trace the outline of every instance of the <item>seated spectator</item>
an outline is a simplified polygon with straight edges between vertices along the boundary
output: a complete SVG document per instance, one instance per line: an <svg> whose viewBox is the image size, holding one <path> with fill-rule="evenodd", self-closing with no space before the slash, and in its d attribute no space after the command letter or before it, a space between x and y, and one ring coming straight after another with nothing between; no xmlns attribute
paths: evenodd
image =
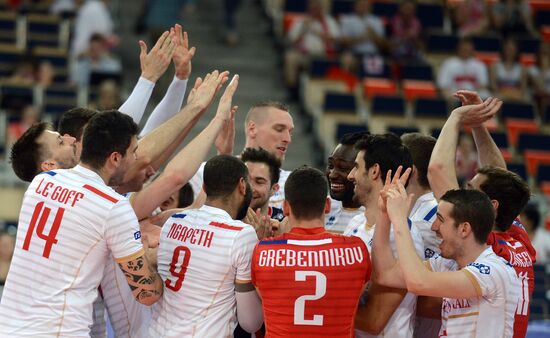
<svg viewBox="0 0 550 338"><path fill-rule="evenodd" d="M454 25L459 36L464 37L481 33L487 29L489 23L487 17L488 14L485 0L468 0L457 3L453 13Z"/></svg>
<svg viewBox="0 0 550 338"><path fill-rule="evenodd" d="M31 86L38 85L44 88L46 88L52 84L55 76L55 72L53 67L49 61L38 62L32 56L27 56L18 62L11 76L5 81L10 84Z"/></svg>
<svg viewBox="0 0 550 338"><path fill-rule="evenodd" d="M544 227L540 227L541 217L537 203L528 203L520 215L521 221L524 225L528 234L537 253L537 259L536 263L545 264L550 262L550 231Z"/></svg>
<svg viewBox="0 0 550 338"><path fill-rule="evenodd" d="M77 11L77 14L74 25L74 33L73 40L71 44L71 55L77 57L81 54L86 52L89 48L90 37L95 33L100 33L105 37L111 47L117 45L120 39L113 33L114 25L108 6L109 0L86 0L84 1L79 1L81 4Z"/></svg>
<svg viewBox="0 0 550 338"><path fill-rule="evenodd" d="M416 15L416 3L412 0L404 0L400 5L398 12L391 20L391 53L394 60L400 64L408 63L422 60L420 48L420 40L422 29L420 21Z"/></svg>
<svg viewBox="0 0 550 338"><path fill-rule="evenodd" d="M384 25L381 19L371 13L371 8L369 0L356 0L354 6L354 13L343 15L340 20L341 26L341 37L340 41L342 46L345 50L342 56L342 63L344 68L348 70L355 71L357 67L357 58L366 59L362 64L367 64L368 59L375 58L380 58L381 51L385 49Z"/></svg>
<svg viewBox="0 0 550 338"><path fill-rule="evenodd" d="M465 187L465 185L469 180L475 176L478 165L477 160L478 156L475 145L471 136L467 134L462 134L459 139L456 154L456 170L458 182L460 187Z"/></svg>
<svg viewBox="0 0 550 338"><path fill-rule="evenodd" d="M111 73L116 74L121 72L121 66L120 61L112 56L109 51L108 43L103 35L95 33L91 36L88 49L85 53L81 54L75 63L71 75L72 81L82 87L88 87L90 83L90 76L92 72L107 73Z"/></svg>
<svg viewBox="0 0 550 338"><path fill-rule="evenodd" d="M89 104L89 108L97 110L106 110L115 109L121 105L120 89L116 82L112 80L104 80L99 86L97 93L97 99Z"/></svg>
<svg viewBox="0 0 550 338"><path fill-rule="evenodd" d="M290 43L290 47L285 54L285 77L287 85L293 90L297 90L299 70L310 56L319 56L321 57L334 56L335 52L335 41L340 35L339 28L334 18L329 15L325 14L320 0L308 0L308 12L304 18L294 23L288 34L288 39Z"/></svg>
<svg viewBox="0 0 550 338"><path fill-rule="evenodd" d="M528 34L534 36L539 36L533 24L531 10L528 1L524 0L501 0L494 4L491 12L491 16L493 28L501 33L504 37L508 37L511 35L515 35Z"/></svg>
<svg viewBox="0 0 550 338"><path fill-rule="evenodd" d="M40 120L40 113L39 109L35 106L27 105L23 107L20 113L20 119L9 123L7 127L6 139L6 143L9 148L20 138L27 129Z"/></svg>
<svg viewBox="0 0 550 338"><path fill-rule="evenodd" d="M521 100L525 98L527 86L527 75L525 69L519 62L519 55L516 42L512 38L505 40L501 53L501 60L493 64L491 68L491 85L493 93L500 98L507 99Z"/></svg>
<svg viewBox="0 0 550 338"><path fill-rule="evenodd" d="M485 65L474 56L474 45L470 39L466 38L459 41L457 49L457 56L453 56L444 61L439 70L437 81L444 97L448 99L452 98L454 93L459 90L468 90L478 92L481 97L488 97L489 93L487 89L489 82L487 69Z"/></svg>
<svg viewBox="0 0 550 338"><path fill-rule="evenodd" d="M530 80L531 86L533 87L535 98L542 104L550 98L550 44L543 42L540 46L538 52L536 56L536 60L535 64L529 67L528 72Z"/></svg>

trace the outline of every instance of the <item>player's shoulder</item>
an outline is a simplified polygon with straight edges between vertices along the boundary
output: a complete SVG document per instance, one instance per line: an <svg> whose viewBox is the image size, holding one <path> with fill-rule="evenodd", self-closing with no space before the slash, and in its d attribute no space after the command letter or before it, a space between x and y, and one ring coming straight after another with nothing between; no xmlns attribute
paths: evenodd
<svg viewBox="0 0 550 338"><path fill-rule="evenodd" d="M515 272L510 264L503 258L499 256L495 253L491 247L488 247L475 261L465 265L478 272L482 275L486 275L507 274L515 274Z"/></svg>

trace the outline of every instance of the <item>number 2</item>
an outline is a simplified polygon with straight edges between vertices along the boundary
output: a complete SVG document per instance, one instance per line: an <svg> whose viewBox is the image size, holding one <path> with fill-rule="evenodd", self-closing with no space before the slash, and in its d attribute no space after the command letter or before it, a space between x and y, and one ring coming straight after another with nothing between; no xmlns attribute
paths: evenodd
<svg viewBox="0 0 550 338"><path fill-rule="evenodd" d="M312 319L305 319L305 302L309 300L317 300L323 297L326 293L326 277L323 273L315 271L295 271L295 281L306 281L307 276L315 277L315 295L304 295L297 298L294 304L294 325L302 325L323 326L323 315L314 314Z"/></svg>
<svg viewBox="0 0 550 338"><path fill-rule="evenodd" d="M191 253L188 247L182 246L177 246L174 250L169 270L172 276L178 279L174 282L167 278L165 282L166 287L176 292L180 290L185 277ZM183 260L180 266L180 270L176 272L177 265L180 259L180 253L182 252L184 253Z"/></svg>
<svg viewBox="0 0 550 338"><path fill-rule="evenodd" d="M53 222L51 226L49 235L44 233L45 227L51 213L51 209L47 207L44 207L44 202L40 202L35 206L22 249L28 251L29 249L33 234L36 227L36 233L38 237L46 242L42 256L48 259L53 245L58 243L56 237L59 230L65 209L63 208L58 208Z"/></svg>

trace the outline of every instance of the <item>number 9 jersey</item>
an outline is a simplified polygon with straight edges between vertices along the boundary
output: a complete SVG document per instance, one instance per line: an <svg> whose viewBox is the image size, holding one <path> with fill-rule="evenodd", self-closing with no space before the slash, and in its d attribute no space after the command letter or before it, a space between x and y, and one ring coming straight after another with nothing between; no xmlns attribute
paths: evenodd
<svg viewBox="0 0 550 338"><path fill-rule="evenodd" d="M302 228L294 228L288 233L281 236L260 241L254 251L252 265L252 280L262 298L267 337L354 337L354 320L360 295L366 282L370 279L371 265L368 249L359 237L346 237L326 232L323 227L310 229Z"/></svg>

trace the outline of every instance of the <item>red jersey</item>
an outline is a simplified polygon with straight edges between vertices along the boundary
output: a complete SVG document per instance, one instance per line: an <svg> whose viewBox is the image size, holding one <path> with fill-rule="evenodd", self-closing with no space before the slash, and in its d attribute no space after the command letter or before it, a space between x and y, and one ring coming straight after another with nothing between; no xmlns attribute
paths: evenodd
<svg viewBox="0 0 550 338"><path fill-rule="evenodd" d="M499 256L507 260L514 268L522 284L522 291L517 305L514 323L514 338L525 338L530 312L529 306L531 297L534 289L534 270L533 265L536 260L536 251L532 245L528 235L519 219L516 219L510 228L505 232L493 232L489 235L487 243L492 246L494 252Z"/></svg>
<svg viewBox="0 0 550 338"><path fill-rule="evenodd" d="M288 233L281 236L260 241L254 249L252 265L252 281L262 297L264 317L267 337L354 337L354 320L360 295L366 282L370 279L371 265L369 253L363 241L357 237L347 237L328 233L323 227L310 229L302 228L294 228Z"/></svg>

